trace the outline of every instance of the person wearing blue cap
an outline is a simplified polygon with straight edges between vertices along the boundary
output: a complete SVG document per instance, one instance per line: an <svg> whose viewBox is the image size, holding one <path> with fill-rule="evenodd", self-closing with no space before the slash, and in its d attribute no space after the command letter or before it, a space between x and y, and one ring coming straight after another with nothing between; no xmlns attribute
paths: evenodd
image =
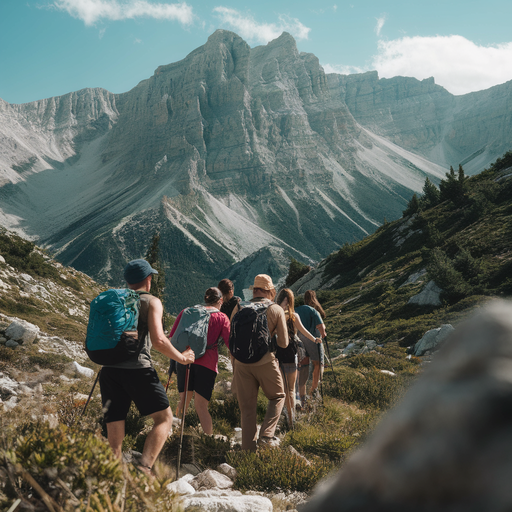
<svg viewBox="0 0 512 512"><path fill-rule="evenodd" d="M103 366L99 379L109 443L116 456L122 457L122 444L125 434L125 422L132 400L142 416L149 416L154 420L154 424L146 439L141 457L133 463L146 474L151 474L151 469L165 442L172 428L173 417L165 390L152 364L150 352L152 348L184 365L193 363L195 358L194 353L190 347L181 353L173 347L163 330L163 307L160 299L149 294L153 274L159 274L146 260L138 259L129 262L124 269L124 277L129 288L139 293L141 301L137 328L139 339L144 339L144 344L140 354L120 363Z"/></svg>

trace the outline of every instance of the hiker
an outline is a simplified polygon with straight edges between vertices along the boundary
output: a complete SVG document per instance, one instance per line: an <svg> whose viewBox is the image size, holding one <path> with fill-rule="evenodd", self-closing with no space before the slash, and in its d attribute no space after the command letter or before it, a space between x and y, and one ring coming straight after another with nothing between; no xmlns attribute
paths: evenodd
<svg viewBox="0 0 512 512"><path fill-rule="evenodd" d="M300 402L303 407L307 398L306 391L306 385L309 375L309 369L310 359L313 363L313 373L310 396L316 396L318 392L317 388L320 379L324 361L324 351L321 343L321 339L326 337L326 332L323 320L325 313L316 296L315 290L307 290L304 295L304 305L298 307L294 310L299 316L303 324L310 333L314 336L320 334L321 338L317 338L314 344L300 332L298 336L304 344L307 355L302 361L299 361L299 375L298 382Z"/></svg>
<svg viewBox="0 0 512 512"><path fill-rule="evenodd" d="M289 343L286 348L277 347L276 354L280 367L284 382L286 395L286 409L288 413L288 424L293 427L293 421L295 410L295 385L297 376L298 364L298 358L303 359L305 355L305 350L302 342L297 336L297 332L300 333L312 343L321 343L321 338L316 338L304 327L299 316L294 312L294 297L293 292L288 288L280 290L275 302L285 310Z"/></svg>
<svg viewBox="0 0 512 512"><path fill-rule="evenodd" d="M277 333L277 345L285 349L288 344L288 339L285 314L282 308L272 302L276 293L271 277L261 273L255 277L252 289L254 298L248 303L242 303L233 310L231 322L230 351L232 355L233 371L232 389L237 398L241 413L242 441L242 450L255 451L257 446L272 446L277 444L274 434L284 404L285 396L284 386L277 359L270 350L270 338ZM260 386L268 400L267 411L259 432L259 438L257 443L257 399ZM257 321L249 326L249 330L254 331L253 336L247 334L242 321L252 311L260 312ZM239 359L243 350L248 350L250 362L243 362ZM263 340L269 343L264 344Z"/></svg>
<svg viewBox="0 0 512 512"><path fill-rule="evenodd" d="M124 270L124 277L129 288L139 293L141 302L137 329L139 339L145 339L140 354L122 362L102 367L99 380L109 444L117 457L122 459L122 444L125 434L125 422L132 400L142 416L150 416L155 423L146 438L141 458L133 463L146 474L151 474L151 469L171 430L173 418L166 393L152 364L150 351L152 347L163 354L183 364L188 364L194 362L194 352L188 347L182 354L174 348L164 333L162 325L163 307L159 299L149 294L153 274L159 273L141 258L128 262Z"/></svg>
<svg viewBox="0 0 512 512"><path fill-rule="evenodd" d="M228 279L223 279L218 283L218 287L222 293L223 299L223 303L221 307L221 312L225 313L230 319L234 308L240 304L241 298L234 295L234 286L232 281Z"/></svg>
<svg viewBox="0 0 512 512"><path fill-rule="evenodd" d="M230 328L229 318L220 311L223 300L222 292L217 287L211 287L206 290L204 297L206 308L209 312L209 318L206 350L203 356L197 358L190 366L189 381L187 390L194 393L194 403L204 434L213 435L212 419L208 409L218 370L218 343L221 339L227 346L229 340ZM177 410L177 415L184 411L185 401L185 394L187 395L186 410L192 398L193 393L185 393L186 366L177 363L177 372L178 390L180 394L180 400ZM172 337L178 327L183 314L184 309L177 317L169 336Z"/></svg>

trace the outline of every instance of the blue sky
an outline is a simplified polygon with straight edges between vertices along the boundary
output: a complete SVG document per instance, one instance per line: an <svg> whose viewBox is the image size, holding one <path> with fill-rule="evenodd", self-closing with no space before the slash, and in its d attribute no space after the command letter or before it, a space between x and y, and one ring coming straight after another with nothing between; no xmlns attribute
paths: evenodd
<svg viewBox="0 0 512 512"><path fill-rule="evenodd" d="M490 87L512 79L512 34L510 27L512 4L510 0L475 1L471 0L352 0L278 1L260 0L256 2L189 0L179 3L151 0L0 0L0 98L10 103L24 103L90 87L101 87L115 93L126 92L151 75L158 66L181 60L191 51L205 43L209 35L219 28L231 30L243 37L252 47L266 43L286 30L296 38L299 51L314 53L327 72L353 73L376 69L381 77L412 76L421 79L432 76L453 94L461 94Z"/></svg>

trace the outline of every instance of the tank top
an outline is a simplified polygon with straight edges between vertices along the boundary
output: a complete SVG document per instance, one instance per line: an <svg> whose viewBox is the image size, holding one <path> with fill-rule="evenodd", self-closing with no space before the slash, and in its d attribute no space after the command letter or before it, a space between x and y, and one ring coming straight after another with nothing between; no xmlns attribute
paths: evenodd
<svg viewBox="0 0 512 512"><path fill-rule="evenodd" d="M289 342L287 348L282 348L277 345L276 356L280 363L295 363L295 357L297 352L297 348L295 340L295 326L293 320L289 316L288 312L286 310L286 320Z"/></svg>

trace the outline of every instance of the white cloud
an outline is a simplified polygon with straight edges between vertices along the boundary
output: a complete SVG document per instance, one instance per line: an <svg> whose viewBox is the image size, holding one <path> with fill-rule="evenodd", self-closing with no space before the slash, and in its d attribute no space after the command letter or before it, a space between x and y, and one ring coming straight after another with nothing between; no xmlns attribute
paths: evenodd
<svg viewBox="0 0 512 512"><path fill-rule="evenodd" d="M122 1L114 0L55 0L53 5L58 9L66 12L72 16L81 20L87 25L92 25L99 21L106 20L118 20L131 19L141 17L148 17L158 19L171 20L175 20L185 25L191 24L194 18L192 7L185 2L173 4L163 3L152 3L145 0L126 0Z"/></svg>
<svg viewBox="0 0 512 512"><path fill-rule="evenodd" d="M382 15L381 17L376 19L377 21L377 22L375 29L375 33L378 35L376 36L380 36L381 31L386 21L386 15Z"/></svg>
<svg viewBox="0 0 512 512"><path fill-rule="evenodd" d="M356 66L340 65L322 64L325 74L334 73L345 75L359 73L363 73L368 70Z"/></svg>
<svg viewBox="0 0 512 512"><path fill-rule="evenodd" d="M334 12L336 12L336 11L338 7L335 3L333 6L334 7L332 7Z"/></svg>
<svg viewBox="0 0 512 512"><path fill-rule="evenodd" d="M444 87L453 94L458 95L474 91L485 89L512 79L512 43L508 43L491 46L479 46L461 36L453 35L449 36L421 37L407 37L390 41L381 40L378 44L378 52L373 61L373 69L377 70L380 77L389 78L396 76L408 76L423 79L433 76L436 82Z"/></svg>
<svg viewBox="0 0 512 512"><path fill-rule="evenodd" d="M244 16L238 11L234 9L226 7L214 7L213 12L220 18L221 22L229 26L243 38L252 42L266 43L280 36L283 31L288 32L299 40L308 39L308 35L311 29L302 24L298 19L282 15L279 16L279 23L259 23L250 16Z"/></svg>

